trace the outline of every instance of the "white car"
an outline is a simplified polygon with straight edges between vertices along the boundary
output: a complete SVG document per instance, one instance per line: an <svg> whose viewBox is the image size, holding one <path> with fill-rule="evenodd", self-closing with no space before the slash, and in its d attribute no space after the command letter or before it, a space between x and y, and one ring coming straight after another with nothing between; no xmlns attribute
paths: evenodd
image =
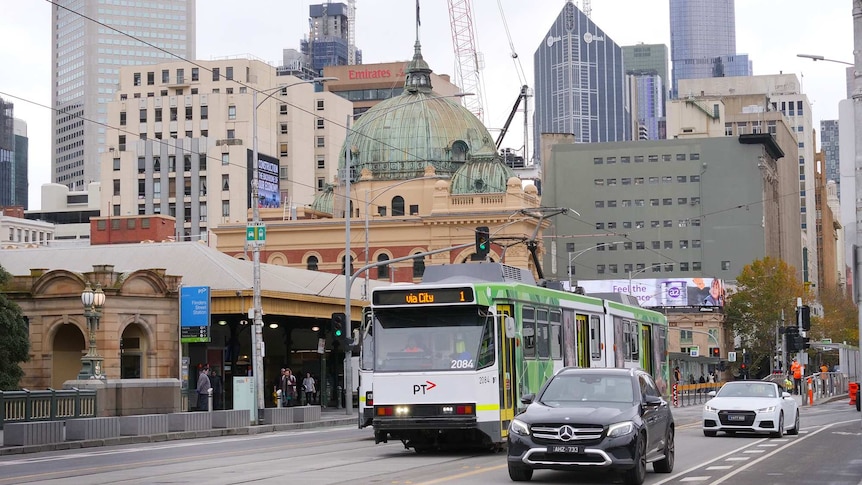
<svg viewBox="0 0 862 485"><path fill-rule="evenodd" d="M703 410L703 432L705 436L714 437L720 430L732 435L737 432L756 433L768 433L773 437L781 437L785 434L796 435L799 431L800 421L797 401L787 392L782 389L774 382L758 381L737 381L724 384L717 393L713 390L708 394L712 398L705 403Z"/></svg>

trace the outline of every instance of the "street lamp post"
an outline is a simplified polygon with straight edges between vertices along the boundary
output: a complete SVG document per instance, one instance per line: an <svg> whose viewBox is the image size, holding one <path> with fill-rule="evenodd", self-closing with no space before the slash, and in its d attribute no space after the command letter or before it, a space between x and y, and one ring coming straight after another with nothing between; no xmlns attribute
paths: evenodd
<svg viewBox="0 0 862 485"><path fill-rule="evenodd" d="M573 270L572 272L573 261L583 254L593 249L606 246L613 245L622 244L624 241L617 241L613 242L608 242L597 244L588 248L575 252L568 252L568 273L567 271L568 278L568 282L571 289L572 284Z"/></svg>
<svg viewBox="0 0 862 485"><path fill-rule="evenodd" d="M96 284L96 291L93 290L89 281L81 295L81 299L84 307L84 315L87 321L89 337L89 347L88 351L81 359L82 363L82 367L78 375L78 380L99 379L104 379L103 368L103 358L97 353L96 332L98 328L102 309L106 298L100 284Z"/></svg>
<svg viewBox="0 0 862 485"><path fill-rule="evenodd" d="M255 228L255 238L251 241L253 257L253 329L251 333L252 347L253 372L257 402L257 409L265 409L264 391L263 358L265 353L262 336L262 314L261 291L260 258L260 247L264 242L257 239L257 227L262 225L260 218L259 203L259 174L258 131L258 108L277 92L293 86L338 79L331 77L322 77L302 81L265 90L259 92L267 94L262 101L257 101L258 90L252 90L253 111L252 118L253 154L252 158L253 168L253 178L251 182L252 195L251 199L252 209L252 223Z"/></svg>

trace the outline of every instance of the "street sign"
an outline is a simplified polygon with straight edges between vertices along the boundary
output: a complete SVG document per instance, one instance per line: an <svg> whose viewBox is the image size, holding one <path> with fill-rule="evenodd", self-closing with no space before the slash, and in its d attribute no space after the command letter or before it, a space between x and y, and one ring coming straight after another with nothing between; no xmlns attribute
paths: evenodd
<svg viewBox="0 0 862 485"><path fill-rule="evenodd" d="M823 344L832 344L832 339L830 338L822 338L820 343Z"/></svg>
<svg viewBox="0 0 862 485"><path fill-rule="evenodd" d="M728 361L731 362L736 362L736 352L734 351L729 351L728 354Z"/></svg>
<svg viewBox="0 0 862 485"><path fill-rule="evenodd" d="M698 357L699 355L699 347L690 347L689 352L690 350L690 356L693 357Z"/></svg>
<svg viewBox="0 0 862 485"><path fill-rule="evenodd" d="M246 240L249 242L254 241L258 241L265 242L266 238L266 226L262 225L248 225L246 233Z"/></svg>

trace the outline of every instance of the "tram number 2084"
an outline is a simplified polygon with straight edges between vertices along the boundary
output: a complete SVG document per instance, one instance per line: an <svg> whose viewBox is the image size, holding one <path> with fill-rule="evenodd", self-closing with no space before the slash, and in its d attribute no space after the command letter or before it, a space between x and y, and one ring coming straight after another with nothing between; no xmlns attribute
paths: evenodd
<svg viewBox="0 0 862 485"><path fill-rule="evenodd" d="M473 369L474 365L473 359L451 359L450 369Z"/></svg>

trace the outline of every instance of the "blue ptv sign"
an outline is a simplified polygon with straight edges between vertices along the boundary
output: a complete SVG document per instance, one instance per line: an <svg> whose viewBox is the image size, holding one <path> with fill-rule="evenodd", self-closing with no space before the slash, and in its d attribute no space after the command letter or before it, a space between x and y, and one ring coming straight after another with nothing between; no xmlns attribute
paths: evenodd
<svg viewBox="0 0 862 485"><path fill-rule="evenodd" d="M181 287L180 318L181 343L210 342L209 328L210 318L210 288L207 286L196 286L194 287Z"/></svg>

